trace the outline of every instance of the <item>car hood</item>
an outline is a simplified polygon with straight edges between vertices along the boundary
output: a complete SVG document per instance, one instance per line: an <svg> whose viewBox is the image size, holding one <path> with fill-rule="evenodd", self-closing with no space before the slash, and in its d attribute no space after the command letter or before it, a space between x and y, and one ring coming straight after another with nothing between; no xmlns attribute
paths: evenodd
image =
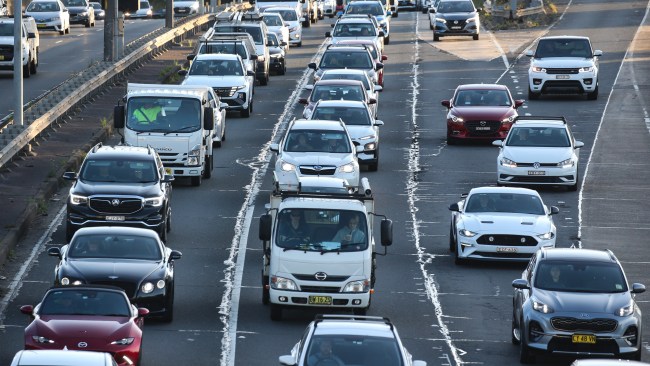
<svg viewBox="0 0 650 366"><path fill-rule="evenodd" d="M233 87L245 85L246 81L244 76L188 76L182 83L182 85L206 85L212 87Z"/></svg>
<svg viewBox="0 0 650 366"><path fill-rule="evenodd" d="M82 259L84 260L69 260L66 266L62 267L62 275L74 277L75 275L84 279L88 282L104 281L113 280L123 282L131 282L139 286L140 282L149 276L161 266L161 262L130 260Z"/></svg>
<svg viewBox="0 0 650 366"><path fill-rule="evenodd" d="M551 307L556 313L573 312L584 314L605 313L614 315L620 308L628 305L631 299L630 292L614 293L591 293L569 292L551 291L535 289L532 295L539 301Z"/></svg>
<svg viewBox="0 0 650 366"><path fill-rule="evenodd" d="M504 213L466 213L462 215L462 221L465 229L478 233L503 234L521 233L522 234L541 234L549 232L551 228L551 219L545 215L532 215Z"/></svg>
<svg viewBox="0 0 650 366"><path fill-rule="evenodd" d="M476 12L461 12L457 13L436 13L435 16L443 18L447 20L466 20L472 18L476 16Z"/></svg>
<svg viewBox="0 0 650 366"><path fill-rule="evenodd" d="M574 68L589 67L594 65L594 62L592 58L572 57L554 57L552 58L536 58L533 62L535 66L546 68L568 68L566 67Z"/></svg>
<svg viewBox="0 0 650 366"><path fill-rule="evenodd" d="M145 197L150 197L160 195L160 188L156 182L150 183L124 183L100 182L86 182L79 180L74 187L74 193L81 195L105 195L110 196L121 195Z"/></svg>
<svg viewBox="0 0 650 366"><path fill-rule="evenodd" d="M479 119L490 120L501 120L512 115L513 108L510 106L454 106L450 111L455 115L466 119L475 120Z"/></svg>
<svg viewBox="0 0 650 366"><path fill-rule="evenodd" d="M349 40L369 40L374 42L374 44L377 44L377 36L355 37L342 37L339 36L332 38L332 43L335 44L339 43L340 41Z"/></svg>
<svg viewBox="0 0 650 366"><path fill-rule="evenodd" d="M351 153L341 153L319 152L316 153L312 152L282 152L282 160L289 162L295 165L311 165L334 166L338 166L346 164L352 161Z"/></svg>
<svg viewBox="0 0 650 366"><path fill-rule="evenodd" d="M131 325L129 317L93 316L55 315L57 316L42 316L35 320L35 334L56 340L58 344L63 344L69 349L79 349L78 342L85 342L88 344L86 348L96 350L105 349L108 342L120 339L130 334L129 329Z"/></svg>
<svg viewBox="0 0 650 366"><path fill-rule="evenodd" d="M376 135L376 132L374 127L373 126L365 125L346 125L349 134L352 139L355 140L359 139L359 138L371 135Z"/></svg>
<svg viewBox="0 0 650 366"><path fill-rule="evenodd" d="M571 157L573 150L571 147L529 147L507 146L503 148L502 156L519 163L530 163L534 162L545 163L558 163Z"/></svg>

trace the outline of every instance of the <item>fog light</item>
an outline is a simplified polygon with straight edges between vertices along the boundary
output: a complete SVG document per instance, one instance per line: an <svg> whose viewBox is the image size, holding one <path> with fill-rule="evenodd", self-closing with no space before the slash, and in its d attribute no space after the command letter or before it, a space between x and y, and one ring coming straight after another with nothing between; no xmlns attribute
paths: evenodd
<svg viewBox="0 0 650 366"><path fill-rule="evenodd" d="M280 302L284 302L284 303L288 302L288 298L285 296L281 296L278 298Z"/></svg>
<svg viewBox="0 0 650 366"><path fill-rule="evenodd" d="M533 79L533 84L536 85L540 85L542 81L540 80L542 79Z"/></svg>
<svg viewBox="0 0 650 366"><path fill-rule="evenodd" d="M584 83L584 84L588 85L592 85L592 79L590 78L586 79L583 79Z"/></svg>
<svg viewBox="0 0 650 366"><path fill-rule="evenodd" d="M357 299L353 299L352 302L353 305L360 305L362 301L363 300Z"/></svg>
<svg viewBox="0 0 650 366"><path fill-rule="evenodd" d="M541 326L538 322L535 321L531 321L529 325L529 336L530 340L535 341L537 341L543 336L544 332Z"/></svg>

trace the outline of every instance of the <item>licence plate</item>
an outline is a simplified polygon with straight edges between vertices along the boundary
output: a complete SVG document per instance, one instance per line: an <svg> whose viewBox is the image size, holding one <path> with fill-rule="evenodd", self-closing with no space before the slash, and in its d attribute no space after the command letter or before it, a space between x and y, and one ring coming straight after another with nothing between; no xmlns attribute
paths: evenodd
<svg viewBox="0 0 650 366"><path fill-rule="evenodd" d="M474 128L478 131L489 131L490 129L490 127L488 126L480 127L481 126Z"/></svg>
<svg viewBox="0 0 650 366"><path fill-rule="evenodd" d="M328 296L309 296L308 301L309 304L314 305L331 305L332 303L332 297Z"/></svg>
<svg viewBox="0 0 650 366"><path fill-rule="evenodd" d="M4 55L0 55L0 61L4 61L5 57Z"/></svg>
<svg viewBox="0 0 650 366"><path fill-rule="evenodd" d="M518 251L518 249L513 247L497 247L496 250L497 253L517 253Z"/></svg>
<svg viewBox="0 0 650 366"><path fill-rule="evenodd" d="M165 168L165 172L167 175L171 175L172 173L172 169L170 168Z"/></svg>
<svg viewBox="0 0 650 366"><path fill-rule="evenodd" d="M459 30L462 28L459 26L452 26L451 29L455 30Z"/></svg>
<svg viewBox="0 0 650 366"><path fill-rule="evenodd" d="M575 343L580 343L595 344L596 342L596 336L592 335L587 335L576 334L572 335L572 342Z"/></svg>
<svg viewBox="0 0 650 366"><path fill-rule="evenodd" d="M556 75L556 79L570 79L570 76L568 75Z"/></svg>
<svg viewBox="0 0 650 366"><path fill-rule="evenodd" d="M45 28L46 26L46 24L37 24L37 28Z"/></svg>
<svg viewBox="0 0 650 366"><path fill-rule="evenodd" d="M528 175L534 176L538 176L545 175L545 171L528 171Z"/></svg>
<svg viewBox="0 0 650 366"><path fill-rule="evenodd" d="M106 216L106 220L109 221L123 221L125 220L125 216Z"/></svg>

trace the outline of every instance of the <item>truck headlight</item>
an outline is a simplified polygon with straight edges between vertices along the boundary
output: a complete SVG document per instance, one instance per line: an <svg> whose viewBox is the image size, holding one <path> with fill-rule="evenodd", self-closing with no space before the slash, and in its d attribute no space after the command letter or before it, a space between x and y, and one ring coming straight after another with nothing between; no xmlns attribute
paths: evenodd
<svg viewBox="0 0 650 366"><path fill-rule="evenodd" d="M353 281L346 284L342 292L346 292L361 293L368 292L370 287L369 282L368 280L361 280L357 281Z"/></svg>
<svg viewBox="0 0 650 366"><path fill-rule="evenodd" d="M500 164L505 167L512 168L516 168L518 164L510 159L504 157L500 160Z"/></svg>
<svg viewBox="0 0 650 366"><path fill-rule="evenodd" d="M296 291L299 289L293 280L282 277L276 276L272 276L271 279L271 287L278 290Z"/></svg>
<svg viewBox="0 0 650 366"><path fill-rule="evenodd" d="M145 206L154 207L159 207L163 205L164 201L164 196L157 196L159 197L154 197L145 199L144 204L145 202Z"/></svg>
<svg viewBox="0 0 650 366"><path fill-rule="evenodd" d="M353 173L355 170L354 164L353 163L349 163L339 167L338 170L341 173Z"/></svg>
<svg viewBox="0 0 650 366"><path fill-rule="evenodd" d="M296 169L296 166L293 164L283 161L281 163L281 170L287 172L292 171Z"/></svg>
<svg viewBox="0 0 650 366"><path fill-rule="evenodd" d="M70 200L71 204L76 205L87 204L88 200L89 199L85 196L78 195L74 194L70 194Z"/></svg>

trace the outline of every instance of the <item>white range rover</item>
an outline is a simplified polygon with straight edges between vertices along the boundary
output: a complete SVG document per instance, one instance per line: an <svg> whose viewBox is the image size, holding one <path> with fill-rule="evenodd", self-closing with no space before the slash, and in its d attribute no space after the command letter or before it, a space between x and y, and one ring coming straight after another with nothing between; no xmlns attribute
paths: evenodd
<svg viewBox="0 0 650 366"><path fill-rule="evenodd" d="M529 50L525 53L531 60L528 74L529 80L528 98L531 100L536 99L543 93L575 91L580 94L586 94L588 100L596 100L598 96L598 58L603 55L601 50L593 50L589 38L581 36L555 36L541 38L538 42L536 50Z"/></svg>
<svg viewBox="0 0 650 366"><path fill-rule="evenodd" d="M455 264L463 264L467 259L498 261L528 261L537 250L543 247L554 247L556 240L556 227L551 216L560 212L556 206L547 207L535 190L525 188L503 187L479 187L471 190L464 199L449 206L451 217L449 244L450 251L455 253Z"/></svg>

